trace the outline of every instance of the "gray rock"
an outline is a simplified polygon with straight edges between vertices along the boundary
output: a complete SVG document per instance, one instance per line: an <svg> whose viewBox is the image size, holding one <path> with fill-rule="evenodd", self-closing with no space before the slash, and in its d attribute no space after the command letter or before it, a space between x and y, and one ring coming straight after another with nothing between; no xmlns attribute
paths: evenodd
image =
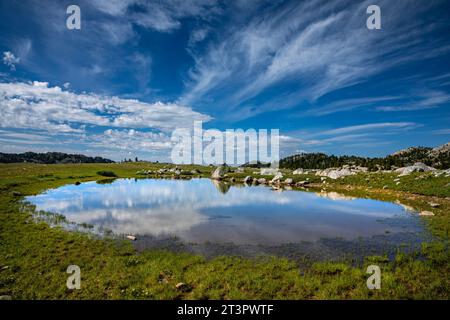
<svg viewBox="0 0 450 320"><path fill-rule="evenodd" d="M357 173L353 171L348 168L340 168L342 169L336 168L327 168L329 169L320 170L316 172L317 177L318 176L321 176L328 177L332 179L336 179L350 175L353 175Z"/></svg>
<svg viewBox="0 0 450 320"><path fill-rule="evenodd" d="M1 295L0 298L0 300L12 300L12 297L9 295Z"/></svg>
<svg viewBox="0 0 450 320"><path fill-rule="evenodd" d="M224 178L225 175L228 171L228 167L224 166L219 166L221 167L217 167L213 173L211 178L216 180L220 180Z"/></svg>
<svg viewBox="0 0 450 320"><path fill-rule="evenodd" d="M355 166L356 167L352 167L351 170L355 172L368 172L368 168L367 167Z"/></svg>
<svg viewBox="0 0 450 320"><path fill-rule="evenodd" d="M243 181L245 184L251 184L253 180L253 177L249 176L246 176Z"/></svg>
<svg viewBox="0 0 450 320"><path fill-rule="evenodd" d="M275 175L280 171L276 168L261 168L260 170L260 174L263 175Z"/></svg>
<svg viewBox="0 0 450 320"><path fill-rule="evenodd" d="M280 181L283 177L282 173L280 172L279 171L271 181L271 183L276 183L280 182Z"/></svg>
<svg viewBox="0 0 450 320"><path fill-rule="evenodd" d="M429 205L434 208L436 208L440 207L440 204L431 202L430 201Z"/></svg>
<svg viewBox="0 0 450 320"><path fill-rule="evenodd" d="M284 183L288 185L293 184L293 179L292 178L288 178L286 179L285 179Z"/></svg>
<svg viewBox="0 0 450 320"><path fill-rule="evenodd" d="M182 292L188 292L192 290L192 287L190 285L180 282L181 283L177 283L175 286L176 289Z"/></svg>
<svg viewBox="0 0 450 320"><path fill-rule="evenodd" d="M428 166L420 162L418 162L414 164L415 165L400 168L395 170L396 173L399 173L399 176L403 176L408 175L414 172L425 172L436 171L436 169Z"/></svg>

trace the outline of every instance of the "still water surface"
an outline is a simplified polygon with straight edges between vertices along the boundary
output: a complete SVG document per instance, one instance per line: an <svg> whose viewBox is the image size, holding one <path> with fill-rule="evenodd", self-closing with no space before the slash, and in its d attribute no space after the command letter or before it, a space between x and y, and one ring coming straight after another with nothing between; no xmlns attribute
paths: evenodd
<svg viewBox="0 0 450 320"><path fill-rule="evenodd" d="M388 234L392 237L396 233L419 234L423 229L418 217L397 204L373 200L347 197L334 193L320 193L293 191L276 191L264 186L250 187L227 186L208 179L179 180L133 179L119 179L107 184L89 182L78 185L67 185L26 199L41 210L62 214L70 221L78 223L85 223L112 230L116 234L130 234L160 238L175 236L185 243L233 243L239 245L276 245L336 238L350 240Z"/></svg>

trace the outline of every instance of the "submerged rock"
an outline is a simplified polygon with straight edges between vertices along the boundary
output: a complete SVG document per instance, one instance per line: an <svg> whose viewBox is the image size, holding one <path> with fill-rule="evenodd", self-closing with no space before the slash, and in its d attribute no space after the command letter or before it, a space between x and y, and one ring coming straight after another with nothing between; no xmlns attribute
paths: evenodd
<svg viewBox="0 0 450 320"><path fill-rule="evenodd" d="M405 211L412 212L416 212L416 211L412 206L406 205L400 202L400 200L396 200L395 203L402 207Z"/></svg>

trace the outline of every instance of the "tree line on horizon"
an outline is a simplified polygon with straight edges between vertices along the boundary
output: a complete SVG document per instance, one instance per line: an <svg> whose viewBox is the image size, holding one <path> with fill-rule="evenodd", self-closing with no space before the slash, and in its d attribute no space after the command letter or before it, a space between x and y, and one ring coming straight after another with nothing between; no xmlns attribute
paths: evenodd
<svg viewBox="0 0 450 320"><path fill-rule="evenodd" d="M17 163L24 162L29 163L52 164L79 163L115 163L112 160L100 157L91 157L83 155L77 154L69 154L57 152L40 153L30 152L26 152L24 153L16 154L0 153L0 163Z"/></svg>
<svg viewBox="0 0 450 320"><path fill-rule="evenodd" d="M329 155L322 153L302 153L286 157L280 160L279 164L280 168L290 169L294 170L299 168L308 169L324 169L334 167L340 167L347 165L366 167L371 171L382 170L389 170L400 167L411 165L417 162L421 162L429 166L439 169L450 169L450 143L436 148L422 147L412 147L384 157L376 157L372 158L368 157L342 155L344 156ZM76 163L114 163L115 161L101 157L91 157L79 154L69 154L58 152L39 153L31 152L16 154L0 153L0 163L19 163L23 162L30 163L53 164ZM258 161L254 163L247 163L241 166L258 168L265 167L269 167L270 163L262 163ZM133 162L131 159L124 159L123 162ZM142 162L136 156L134 162Z"/></svg>
<svg viewBox="0 0 450 320"><path fill-rule="evenodd" d="M324 169L334 167L341 167L345 165L350 165L366 167L371 171L382 170L389 170L401 167L412 165L417 162L421 162L429 166L439 169L446 169L450 168L450 153L448 148L438 152L432 152L437 149L425 147L416 147L383 157L375 157L375 158L356 156L349 156L345 155L341 156L329 155L322 153L303 153L286 157L279 161L280 168L290 169L294 170L299 168L308 169Z"/></svg>

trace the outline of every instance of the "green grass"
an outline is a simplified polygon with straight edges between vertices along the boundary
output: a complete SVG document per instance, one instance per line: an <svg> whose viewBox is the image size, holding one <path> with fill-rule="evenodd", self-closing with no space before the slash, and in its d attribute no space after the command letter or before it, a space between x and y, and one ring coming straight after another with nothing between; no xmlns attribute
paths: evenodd
<svg viewBox="0 0 450 320"><path fill-rule="evenodd" d="M98 171L97 174L101 176L108 177L117 177L117 176L114 172L110 171L106 171L104 170L102 171Z"/></svg>
<svg viewBox="0 0 450 320"><path fill-rule="evenodd" d="M403 203L426 208L431 200L440 202L441 207L433 210L437 216L425 219L433 233L440 236L441 241L433 244L424 244L421 251L411 255L399 254L392 260L382 257L368 257L363 265L356 266L351 262L312 262L300 268L291 261L279 258L244 259L231 257L221 257L209 260L194 255L155 250L136 253L129 242L114 240L98 240L87 234L73 233L57 228L51 228L44 222L36 223L29 212L20 210L22 196L36 194L68 183L105 179L98 172L112 171L119 177L143 177L136 173L140 170L156 170L164 164L126 163L122 164L78 164L56 165L12 164L0 165L0 295L10 295L15 299L433 299L450 299L448 235L449 215L447 193L440 191L441 181L429 182L425 178L420 188L406 178L401 190L381 189L390 176L373 177L373 182L366 183L365 177L351 177L322 186L329 190L338 190L359 196L380 198L392 201L399 199ZM382 276L381 290L368 290L366 286L367 275L364 271L370 263L381 266ZM67 290L66 285L66 269L71 263L81 267L81 290ZM195 166L183 166L183 170L189 171L195 168L200 171L200 176L209 176L214 168ZM175 286L179 281L187 284L186 290L177 290ZM316 176L311 176L312 182L321 182ZM249 170L239 176L245 176L254 170ZM171 177L170 173L158 177ZM347 191L350 181L353 187Z"/></svg>

